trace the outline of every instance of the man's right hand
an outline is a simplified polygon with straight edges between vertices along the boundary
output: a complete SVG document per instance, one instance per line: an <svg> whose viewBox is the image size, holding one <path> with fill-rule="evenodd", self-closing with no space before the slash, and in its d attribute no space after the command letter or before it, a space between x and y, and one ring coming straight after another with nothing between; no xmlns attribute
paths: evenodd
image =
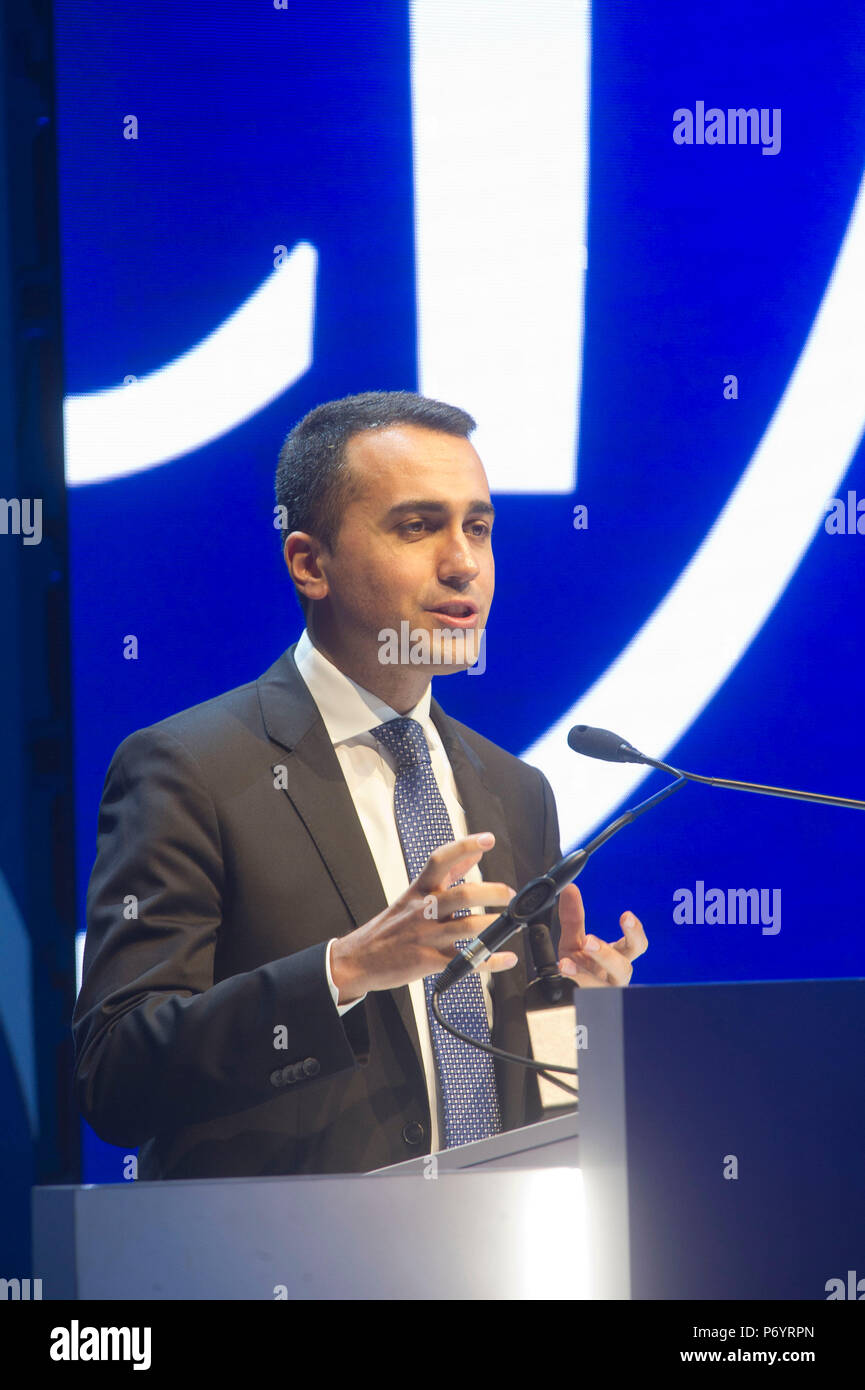
<svg viewBox="0 0 865 1390"><path fill-rule="evenodd" d="M421 873L394 903L366 924L334 942L331 951L331 974L339 992L339 1005L350 1003L370 991L392 989L441 971L455 954L454 941L475 935L494 922L516 891L503 883L470 882L449 886L472 868L495 843L494 835L485 831L442 846L432 853ZM518 960L513 952L498 952L485 963L487 969L501 970L513 967ZM497 908L496 912L453 918L453 913L465 908Z"/></svg>

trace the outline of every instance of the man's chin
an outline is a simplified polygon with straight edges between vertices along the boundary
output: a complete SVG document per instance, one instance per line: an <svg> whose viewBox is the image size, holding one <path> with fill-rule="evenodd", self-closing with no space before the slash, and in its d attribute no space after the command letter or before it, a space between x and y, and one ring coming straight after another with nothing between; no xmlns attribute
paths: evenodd
<svg viewBox="0 0 865 1390"><path fill-rule="evenodd" d="M382 628L378 636L378 659L382 664L429 669L430 676L452 674L470 669L483 660L485 653L485 629L480 627L458 627L442 622L430 628L422 625L413 626L406 620L402 620L397 628Z"/></svg>

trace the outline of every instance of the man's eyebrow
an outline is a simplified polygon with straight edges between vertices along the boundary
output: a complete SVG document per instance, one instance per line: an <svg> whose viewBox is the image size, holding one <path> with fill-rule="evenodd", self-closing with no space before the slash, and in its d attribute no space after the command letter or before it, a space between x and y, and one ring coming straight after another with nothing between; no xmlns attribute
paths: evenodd
<svg viewBox="0 0 865 1390"><path fill-rule="evenodd" d="M451 509L447 504L437 500L427 499L413 499L394 505L387 513L388 520L404 514L419 511L443 515ZM495 517L495 509L491 503L485 499L477 499L467 504L466 513L478 513L492 517Z"/></svg>

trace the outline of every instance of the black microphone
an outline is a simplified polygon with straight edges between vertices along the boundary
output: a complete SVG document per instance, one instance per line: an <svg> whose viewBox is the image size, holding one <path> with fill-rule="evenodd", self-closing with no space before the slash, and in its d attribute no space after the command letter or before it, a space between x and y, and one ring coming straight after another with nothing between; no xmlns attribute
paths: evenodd
<svg viewBox="0 0 865 1390"><path fill-rule="evenodd" d="M611 731L582 724L571 727L567 741L573 750L584 755L608 761L638 763L645 762L644 756L630 744Z"/></svg>
<svg viewBox="0 0 865 1390"><path fill-rule="evenodd" d="M679 769L641 753L625 740L611 731L584 725L576 725L570 730L567 741L570 747L579 753L606 761L640 763L662 771L670 775L706 785L807 802L856 809L865 809L865 801L735 780L703 776Z"/></svg>
<svg viewBox="0 0 865 1390"><path fill-rule="evenodd" d="M529 921L537 918L551 906L564 886L579 874L588 856L587 849L581 849L562 859L546 874L535 878L519 891L496 920L460 949L434 982L434 990L441 993L463 976L486 960Z"/></svg>
<svg viewBox="0 0 865 1390"><path fill-rule="evenodd" d="M677 780L622 814L606 826L585 846L563 857L544 874L534 879L519 891L496 920L460 949L434 982L434 993L441 993L472 969L476 968L525 925L536 923L557 898L562 889L579 875L590 855L621 829L685 784L686 779L680 776Z"/></svg>

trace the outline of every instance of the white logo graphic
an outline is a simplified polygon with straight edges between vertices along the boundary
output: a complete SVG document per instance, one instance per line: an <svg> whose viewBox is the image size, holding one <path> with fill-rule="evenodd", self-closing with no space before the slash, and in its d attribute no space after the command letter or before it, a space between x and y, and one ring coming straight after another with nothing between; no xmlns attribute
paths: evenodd
<svg viewBox="0 0 865 1390"><path fill-rule="evenodd" d="M485 6L462 7L447 0L413 0L410 8L420 390L470 405L480 424L475 438L494 492L570 493L574 486L582 343L590 36L588 5L500 0L493 20ZM863 181L830 281L792 377L753 457L711 529L670 591L612 665L522 756L545 771L557 796L563 846L579 842L649 774L637 765L575 764L562 756L567 731L575 721L615 728L653 755L664 757L703 710L759 632L792 577L852 460L865 426L865 185ZM67 475L71 484L130 474L193 450L250 417L289 387L311 364L317 252L301 242L286 261L237 312L199 346L136 384L66 400Z"/></svg>
<svg viewBox="0 0 865 1390"><path fill-rule="evenodd" d="M317 253L309 243L300 242L251 297L206 338L176 360L134 383L84 395L67 397L64 406L66 477L70 485L102 481L142 471L198 449L253 416L290 387L311 365L316 281Z"/></svg>
<svg viewBox="0 0 865 1390"><path fill-rule="evenodd" d="M474 439L494 493L571 493L574 488L582 355L588 153L590 28L588 5L557 0L497 0L496 6L412 0L410 11L419 388L424 395L465 404L479 423Z"/></svg>
<svg viewBox="0 0 865 1390"><path fill-rule="evenodd" d="M577 844L647 777L649 770L636 765L612 765L580 760L579 773L561 757L568 731L575 722L612 728L652 756L663 758L703 710L752 642L783 593L824 517L826 497L835 494L854 456L865 425L865 191L863 179L830 280L791 379L749 465L702 544L662 602L600 679L522 756L547 774L556 795L563 845Z"/></svg>

